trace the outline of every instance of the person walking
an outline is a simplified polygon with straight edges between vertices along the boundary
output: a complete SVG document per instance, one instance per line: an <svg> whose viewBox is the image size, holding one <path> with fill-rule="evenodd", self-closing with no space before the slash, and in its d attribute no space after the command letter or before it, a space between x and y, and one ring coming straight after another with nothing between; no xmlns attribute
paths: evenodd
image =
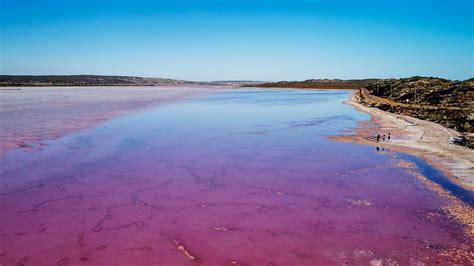
<svg viewBox="0 0 474 266"><path fill-rule="evenodd" d="M377 142L381 141L380 140L380 134L377 134Z"/></svg>
<svg viewBox="0 0 474 266"><path fill-rule="evenodd" d="M382 140L384 143L386 136L384 133L383 136Z"/></svg>
<svg viewBox="0 0 474 266"><path fill-rule="evenodd" d="M390 141L391 137L390 131L388 134L388 141Z"/></svg>

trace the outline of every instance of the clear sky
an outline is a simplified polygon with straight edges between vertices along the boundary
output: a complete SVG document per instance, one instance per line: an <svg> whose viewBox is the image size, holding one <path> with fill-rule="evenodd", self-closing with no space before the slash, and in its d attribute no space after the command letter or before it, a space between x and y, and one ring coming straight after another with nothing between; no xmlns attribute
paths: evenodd
<svg viewBox="0 0 474 266"><path fill-rule="evenodd" d="M335 1L323 0L304 1L298 0L242 0L186 0L163 1L141 0L0 0L1 29L0 74L91 74L148 76L195 80L223 80L234 79L257 80L299 80L313 78L370 78L403 77L416 75L437 76L453 79L463 79L474 77L474 0L346 0Z"/></svg>

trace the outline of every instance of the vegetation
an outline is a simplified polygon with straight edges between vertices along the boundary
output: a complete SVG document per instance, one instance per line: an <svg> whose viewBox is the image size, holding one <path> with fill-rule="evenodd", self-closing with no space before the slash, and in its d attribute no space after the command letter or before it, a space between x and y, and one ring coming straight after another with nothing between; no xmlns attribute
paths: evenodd
<svg viewBox="0 0 474 266"><path fill-rule="evenodd" d="M50 75L46 76L8 75L0 75L0 86L148 86L167 85L171 84L175 85L182 84L190 84L193 82L190 82L179 80L156 78L150 78L126 76L110 76L88 75Z"/></svg>
<svg viewBox="0 0 474 266"><path fill-rule="evenodd" d="M252 85L255 87L278 88L304 88L327 89L356 89L363 88L378 80L375 79L350 80L330 79L310 79L303 81L284 81L271 83L267 83Z"/></svg>
<svg viewBox="0 0 474 266"><path fill-rule="evenodd" d="M462 81L453 81L445 79L430 77L420 77L416 76L411 78L378 80L370 84L364 89L368 94L362 98L366 104L390 112L408 115L414 117L435 122L462 132L466 141L465 145L469 147L474 147L474 79ZM372 95L377 97L375 99L370 96Z"/></svg>
<svg viewBox="0 0 474 266"><path fill-rule="evenodd" d="M437 106L442 108L447 107L463 107L468 108L473 106L474 96L474 92L473 87L474 83L474 79L463 81L453 81L445 79L430 77L417 77L408 78L395 80L396 79L379 80L370 84L366 87L371 94L389 99L401 103Z"/></svg>

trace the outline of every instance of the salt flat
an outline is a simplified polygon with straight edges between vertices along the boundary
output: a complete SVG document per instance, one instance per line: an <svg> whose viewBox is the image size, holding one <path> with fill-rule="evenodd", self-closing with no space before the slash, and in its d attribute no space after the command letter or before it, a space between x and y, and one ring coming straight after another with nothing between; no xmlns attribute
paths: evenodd
<svg viewBox="0 0 474 266"><path fill-rule="evenodd" d="M56 138L70 132L91 126L105 120L127 112L155 104L161 104L183 98L208 92L216 88L186 86L164 87L143 87L129 86L125 87L9 87L0 89L0 156L12 148L31 146L33 142Z"/></svg>

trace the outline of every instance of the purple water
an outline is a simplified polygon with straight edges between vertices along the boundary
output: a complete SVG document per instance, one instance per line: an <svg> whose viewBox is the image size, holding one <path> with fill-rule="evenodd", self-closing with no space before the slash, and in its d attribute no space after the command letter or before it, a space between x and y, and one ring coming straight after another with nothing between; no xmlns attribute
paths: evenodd
<svg viewBox="0 0 474 266"><path fill-rule="evenodd" d="M269 265L323 265L397 263L403 264L469 262L472 243L461 227L440 209L446 203L399 165L400 159L390 152L380 153L372 147L330 141L325 137L356 126L357 122L369 117L342 103L348 96L349 91L324 91L240 89L219 92L205 97L189 99L123 116L50 142L38 149L17 149L7 154L0 162L0 265L72 265L81 264L104 265L182 265L194 263L224 265L264 264ZM461 254L459 259L448 254Z"/></svg>

